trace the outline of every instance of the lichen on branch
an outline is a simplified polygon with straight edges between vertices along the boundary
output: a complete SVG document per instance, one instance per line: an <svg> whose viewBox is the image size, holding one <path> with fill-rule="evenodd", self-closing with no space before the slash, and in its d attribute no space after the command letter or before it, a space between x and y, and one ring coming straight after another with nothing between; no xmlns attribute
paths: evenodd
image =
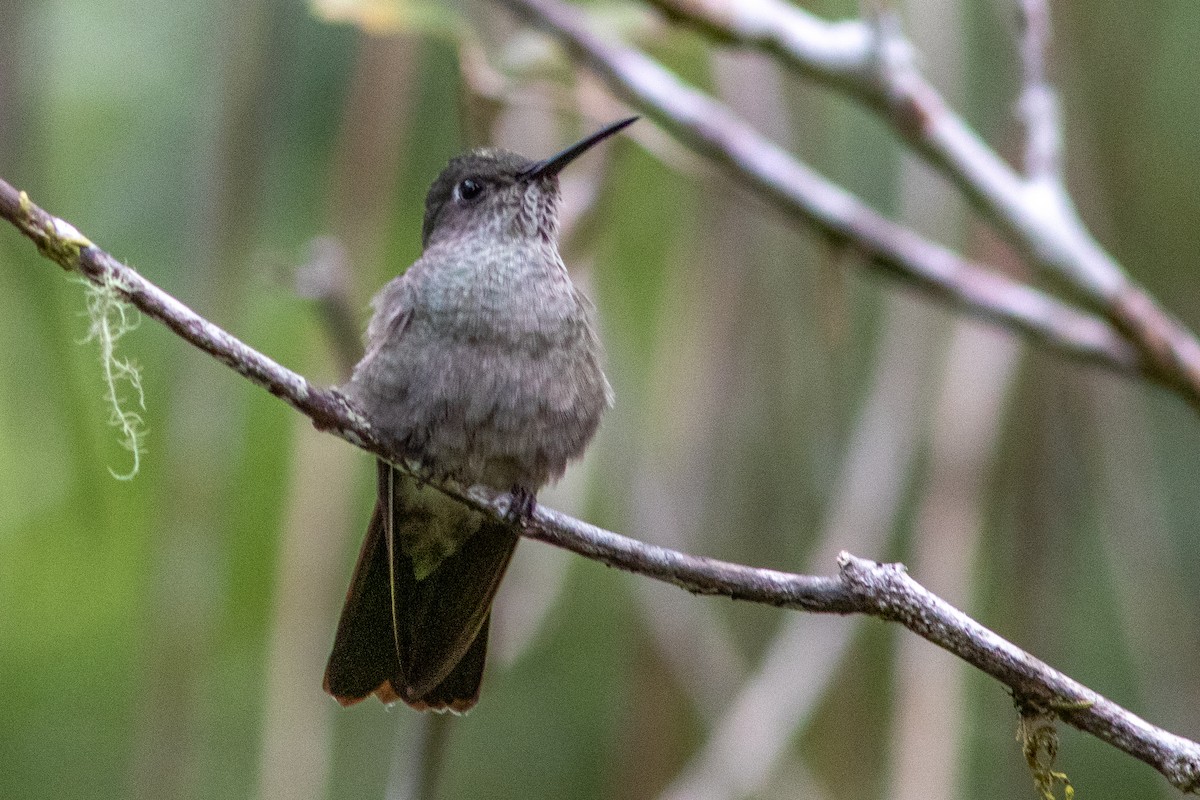
<svg viewBox="0 0 1200 800"><path fill-rule="evenodd" d="M99 349L99 355L105 389L104 398L110 409L110 424L120 432L120 445L131 453L132 462L126 471L120 473L109 466L109 473L117 480L131 480L139 472L145 432L144 419L134 407L146 410L140 370L134 361L117 356L117 343L127 333L137 328L141 319L140 312L123 300L115 283L118 279L109 275L104 283L95 283L82 277L77 279L85 288L89 329L81 343L97 342ZM132 389L133 397L122 393L122 383Z"/></svg>

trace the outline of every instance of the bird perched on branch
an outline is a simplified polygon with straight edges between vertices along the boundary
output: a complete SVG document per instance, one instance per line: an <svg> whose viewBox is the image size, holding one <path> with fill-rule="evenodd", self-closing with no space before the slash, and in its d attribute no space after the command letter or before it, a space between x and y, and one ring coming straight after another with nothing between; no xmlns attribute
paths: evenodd
<svg viewBox="0 0 1200 800"><path fill-rule="evenodd" d="M382 434L435 475L514 492L515 519L501 521L477 511L379 460L377 501L348 592L323 685L344 706L374 694L385 703L399 699L416 709L463 712L476 704L484 666L492 601L517 544L519 516L531 514L537 490L561 476L568 462L581 456L613 399L603 370L591 303L571 282L558 250L558 172L591 147L634 122L632 117L608 126L550 158L535 162L501 149L481 149L453 159L434 182L427 194L420 259L375 296L365 353L343 390Z"/></svg>

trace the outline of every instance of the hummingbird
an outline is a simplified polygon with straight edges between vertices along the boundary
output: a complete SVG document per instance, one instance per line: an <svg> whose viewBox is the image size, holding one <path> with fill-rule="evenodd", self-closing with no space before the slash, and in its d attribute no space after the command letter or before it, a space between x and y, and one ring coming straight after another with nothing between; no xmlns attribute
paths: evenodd
<svg viewBox="0 0 1200 800"><path fill-rule="evenodd" d="M380 459L377 464L377 499L345 601L324 679L324 690L346 706L373 694L386 704L399 700L418 710L465 712L477 703L484 667L492 602L518 541L520 522L534 511L538 489L562 476L568 462L581 456L614 398L602 367L602 351L591 302L573 285L558 249L559 172L580 155L637 120L633 117L615 122L549 158L537 162L498 148L478 149L453 158L434 181L426 197L421 257L374 296L365 352L342 391L403 456L420 462L431 476L513 492L514 512L504 521L484 514Z"/></svg>

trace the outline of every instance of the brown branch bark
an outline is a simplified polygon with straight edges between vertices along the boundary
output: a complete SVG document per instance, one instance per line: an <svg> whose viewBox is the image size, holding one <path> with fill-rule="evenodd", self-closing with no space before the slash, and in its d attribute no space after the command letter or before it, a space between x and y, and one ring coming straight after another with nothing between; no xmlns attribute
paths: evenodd
<svg viewBox="0 0 1200 800"><path fill-rule="evenodd" d="M528 538L542 541L617 568L672 584L696 594L712 595L815 613L864 614L899 623L1008 686L1021 706L1041 709L1153 766L1180 790L1200 792L1200 744L1160 729L1025 652L920 586L897 564L880 564L842 553L837 576L800 575L718 561L647 544L589 524L546 507L539 507L522 532ZM87 240L75 227L37 207L22 193L0 179L0 216L15 225L43 254L63 267L115 292L146 314L312 419L316 427L335 434L358 447L416 472L421 466L405 461L335 389L319 388L220 329ZM485 488L445 483L438 488L496 517L506 515L512 498Z"/></svg>

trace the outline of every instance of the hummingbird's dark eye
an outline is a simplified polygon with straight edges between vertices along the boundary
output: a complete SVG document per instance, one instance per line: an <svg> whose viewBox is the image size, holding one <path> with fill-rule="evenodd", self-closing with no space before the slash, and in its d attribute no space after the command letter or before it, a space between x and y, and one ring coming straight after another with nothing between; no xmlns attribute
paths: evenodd
<svg viewBox="0 0 1200 800"><path fill-rule="evenodd" d="M481 182L471 178L468 178L461 181L456 187L455 191L459 199L465 201L472 201L479 197L483 191L483 186Z"/></svg>

